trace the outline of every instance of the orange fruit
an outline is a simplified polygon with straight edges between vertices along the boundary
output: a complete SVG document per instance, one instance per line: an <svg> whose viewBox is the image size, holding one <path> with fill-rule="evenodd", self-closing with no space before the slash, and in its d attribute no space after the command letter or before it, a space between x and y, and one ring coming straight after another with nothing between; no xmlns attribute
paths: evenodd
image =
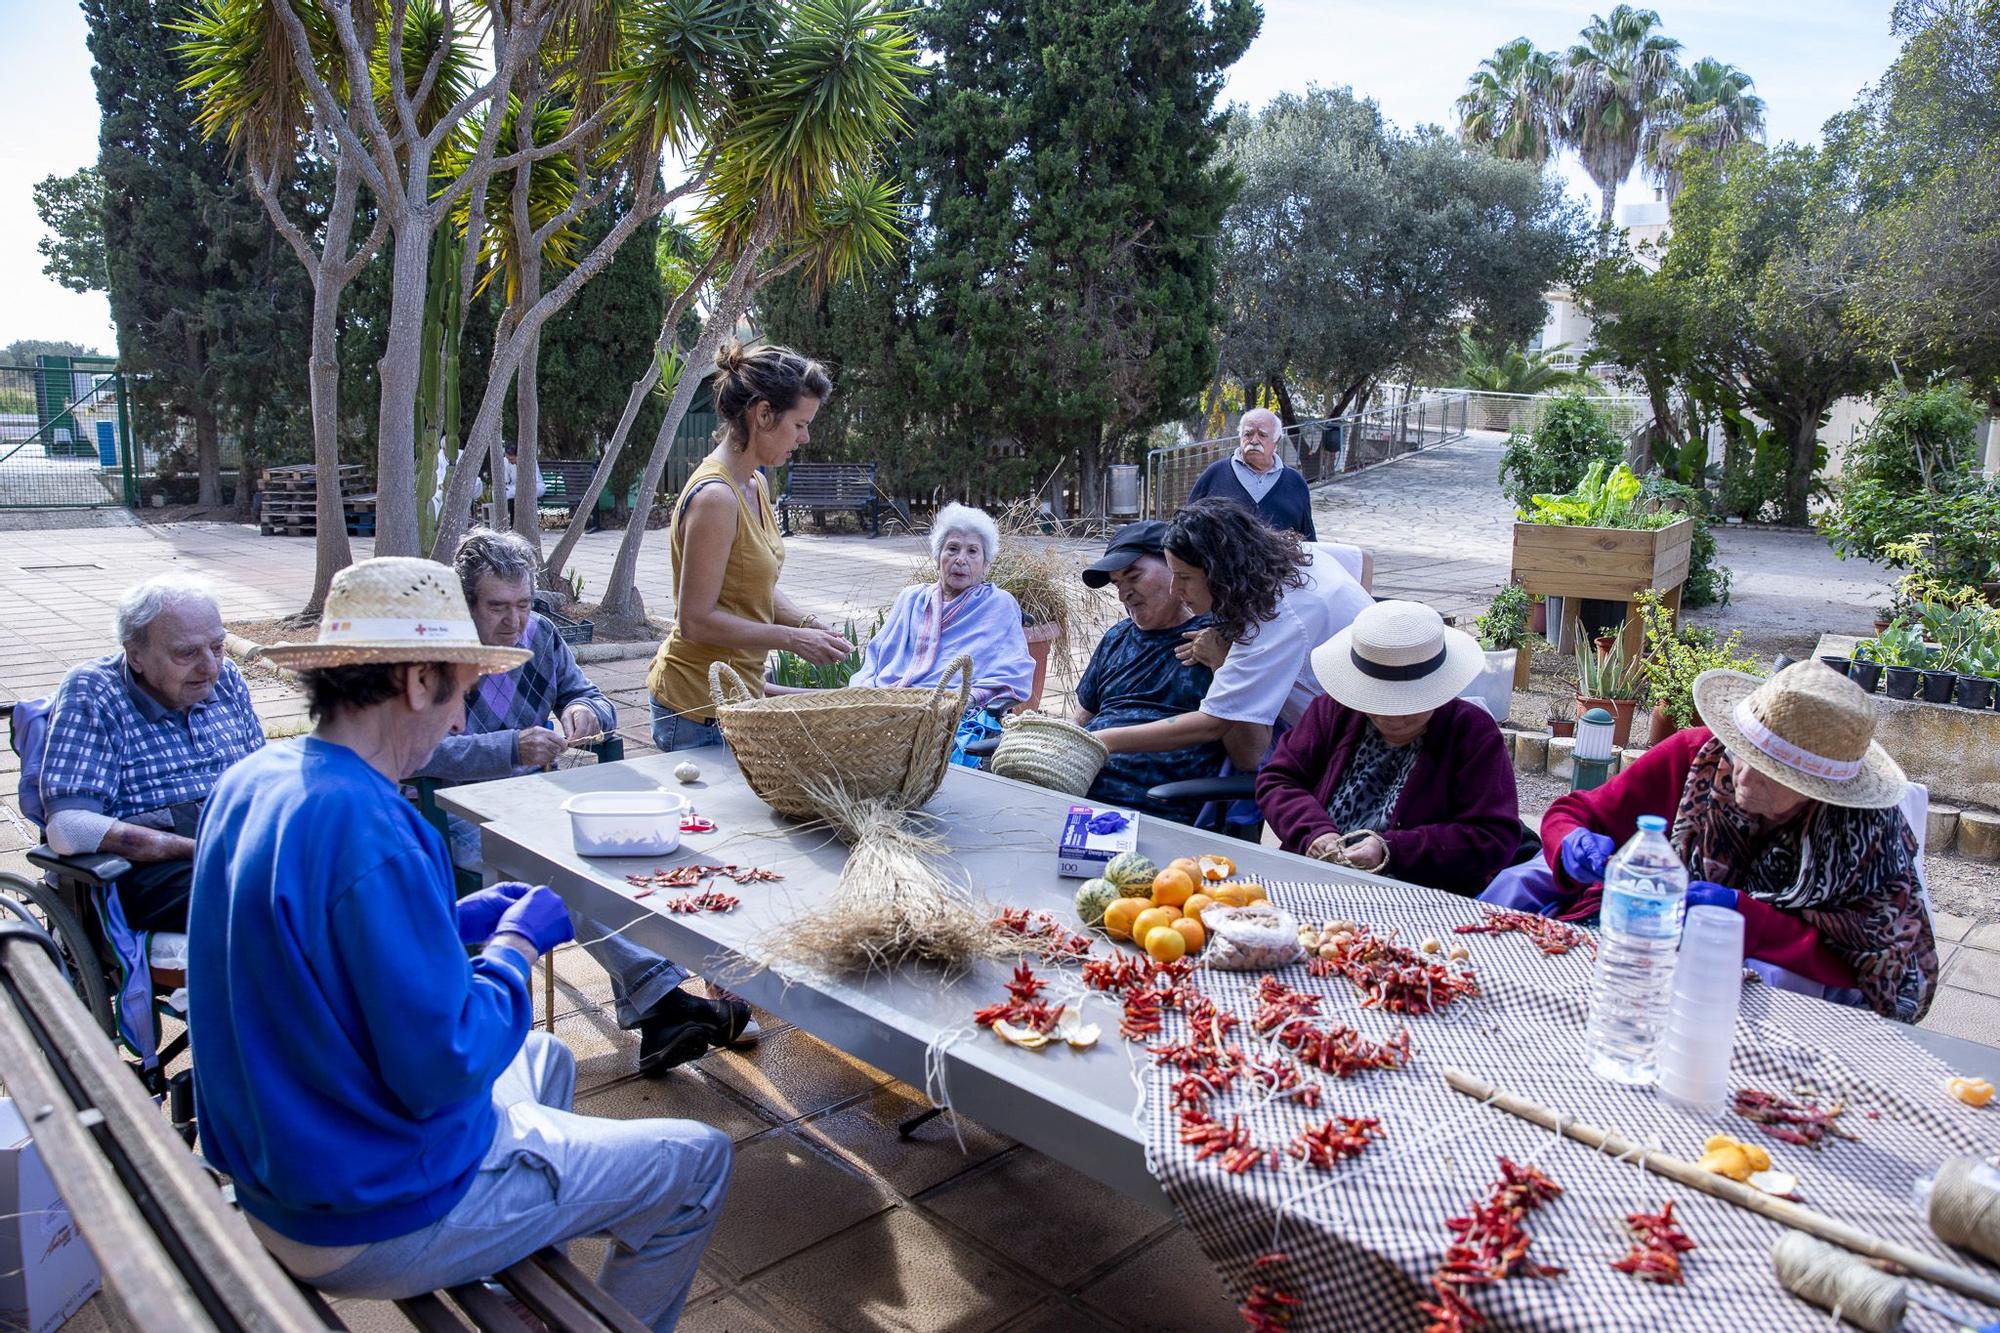
<svg viewBox="0 0 2000 1333"><path fill-rule="evenodd" d="M1203 925L1198 921L1187 917L1174 921L1170 928L1183 938L1186 953L1197 953L1205 944L1205 931Z"/></svg>
<svg viewBox="0 0 2000 1333"><path fill-rule="evenodd" d="M1268 893L1260 883L1245 880L1238 883L1251 901L1268 901Z"/></svg>
<svg viewBox="0 0 2000 1333"><path fill-rule="evenodd" d="M1215 901L1231 907L1243 907L1248 905L1251 900L1245 885L1232 883L1215 886L1211 895Z"/></svg>
<svg viewBox="0 0 2000 1333"><path fill-rule="evenodd" d="M1199 863L1193 858L1185 857L1175 859L1169 863L1166 869L1180 870L1188 876L1191 881L1199 881L1200 877Z"/></svg>
<svg viewBox="0 0 2000 1333"><path fill-rule="evenodd" d="M1199 879L1211 883L1223 881L1235 873L1235 865L1231 859L1221 854L1204 854L1198 862Z"/></svg>
<svg viewBox="0 0 2000 1333"><path fill-rule="evenodd" d="M1182 915L1177 908L1158 906L1140 912L1131 925L1131 938L1143 948L1151 931L1160 927L1169 926Z"/></svg>
<svg viewBox="0 0 2000 1333"><path fill-rule="evenodd" d="M1149 956L1160 963L1171 963L1183 957L1188 949L1186 938L1179 930L1168 927L1154 928L1147 936L1144 947Z"/></svg>
<svg viewBox="0 0 2000 1333"><path fill-rule="evenodd" d="M1195 881L1185 872L1172 866L1158 873L1153 882L1153 900L1158 906L1178 907L1185 903L1195 891Z"/></svg>
<svg viewBox="0 0 2000 1333"><path fill-rule="evenodd" d="M1210 894L1203 892L1196 892L1181 906L1185 916L1198 922L1201 920L1201 910L1216 901Z"/></svg>
<svg viewBox="0 0 2000 1333"><path fill-rule="evenodd" d="M1151 905L1146 899L1126 897L1114 900L1106 909L1102 923L1107 933L1114 939L1130 939L1134 919Z"/></svg>

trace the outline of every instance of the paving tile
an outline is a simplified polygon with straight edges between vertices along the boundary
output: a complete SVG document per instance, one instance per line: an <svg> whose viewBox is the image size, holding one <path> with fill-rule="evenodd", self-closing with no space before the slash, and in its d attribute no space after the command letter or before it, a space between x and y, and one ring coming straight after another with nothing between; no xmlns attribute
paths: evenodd
<svg viewBox="0 0 2000 1333"><path fill-rule="evenodd" d="M929 1102L916 1090L899 1082L882 1087L863 1100L818 1116L797 1128L801 1134L883 1179L906 1198L920 1193L1007 1150L1012 1141L960 1116L955 1136L950 1116L933 1118L906 1140L897 1133L898 1123L925 1110Z"/></svg>
<svg viewBox="0 0 2000 1333"><path fill-rule="evenodd" d="M1933 911L1932 916L1933 933L1937 940L1956 942L1966 939L1967 935L1974 930L1974 923L1971 919L1943 912Z"/></svg>
<svg viewBox="0 0 2000 1333"><path fill-rule="evenodd" d="M651 1118L687 1119L703 1123L728 1135L736 1143L772 1128L772 1123L694 1070L684 1067L672 1070L662 1079L633 1078L580 1096L576 1105L578 1113L624 1120Z"/></svg>
<svg viewBox="0 0 2000 1333"><path fill-rule="evenodd" d="M2000 955L1977 947L1961 947L1956 949L1942 970L1941 979L1945 985L1973 991L1985 996L2000 997Z"/></svg>
<svg viewBox="0 0 2000 1333"><path fill-rule="evenodd" d="M1022 1147L1009 1154L997 1166L957 1178L922 1197L922 1206L978 1238L1053 1285L1064 1287L1161 1227L1160 1215L1040 1153Z"/></svg>
<svg viewBox="0 0 2000 1333"><path fill-rule="evenodd" d="M1044 1293L983 1251L908 1206L886 1212L757 1276L751 1286L783 1303L812 1313L842 1329L901 1330L910 1333L974 1333L999 1327L1033 1308Z"/></svg>
<svg viewBox="0 0 2000 1333"><path fill-rule="evenodd" d="M562 1016L563 996L558 989L556 1034L575 1056L577 1067L577 1084L580 1094L637 1073L639 1034L619 1029L610 1013L596 1010ZM542 999L542 975L538 965L534 982L538 1026Z"/></svg>
<svg viewBox="0 0 2000 1333"><path fill-rule="evenodd" d="M591 1236L573 1239L568 1245L568 1257L579 1269L595 1278L599 1273L612 1241L606 1236ZM706 1267L698 1269L690 1290L688 1300L690 1304L703 1300L721 1290L725 1281Z"/></svg>
<svg viewBox="0 0 2000 1333"><path fill-rule="evenodd" d="M1974 947L1994 951L2000 951L2000 923L1990 923L1974 927L1963 936L1963 942Z"/></svg>
<svg viewBox="0 0 2000 1333"><path fill-rule="evenodd" d="M750 1100L787 1119L803 1117L859 1095L889 1080L887 1075L794 1027L768 1036L746 1052L713 1052L699 1062L707 1073L723 1081Z"/></svg>
<svg viewBox="0 0 2000 1333"><path fill-rule="evenodd" d="M750 1140L737 1148L727 1204L709 1248L715 1259L737 1273L754 1273L895 1204L889 1188L823 1153L792 1131L781 1131Z"/></svg>
<svg viewBox="0 0 2000 1333"><path fill-rule="evenodd" d="M1931 1007L1920 1026L1969 1040L1990 1044L1995 1033L2000 1031L2000 999L1952 986L1940 986Z"/></svg>
<svg viewBox="0 0 2000 1333"><path fill-rule="evenodd" d="M792 1333L799 1325L775 1313L753 1307L734 1294L698 1303L692 1300L685 1306L677 1326L678 1333Z"/></svg>
<svg viewBox="0 0 2000 1333"><path fill-rule="evenodd" d="M1079 1297L1086 1306L1141 1328L1163 1330L1197 1330L1231 1328L1241 1321L1217 1271L1186 1230L1176 1226L1165 1238L1146 1243L1144 1249L1083 1289Z"/></svg>

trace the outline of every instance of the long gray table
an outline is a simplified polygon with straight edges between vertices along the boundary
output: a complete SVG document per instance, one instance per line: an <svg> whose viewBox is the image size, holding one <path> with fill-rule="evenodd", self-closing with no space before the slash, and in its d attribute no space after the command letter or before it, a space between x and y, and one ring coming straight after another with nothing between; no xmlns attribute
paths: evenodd
<svg viewBox="0 0 2000 1333"><path fill-rule="evenodd" d="M948 985L931 972L910 970L860 979L743 970L742 963L763 961L759 942L830 895L848 852L830 833L781 818L749 790L725 747L529 775L440 791L446 808L484 826L484 861L500 877L550 884L579 913L704 975L719 975L734 991L842 1050L923 1089L933 1050L951 1106L1165 1213L1172 1210L1146 1165L1134 1061L1143 1056L1116 1035L1116 1012L1106 1003L1085 1009L1105 1034L1094 1049L1017 1050L969 1027L973 1010L1001 999L1010 967L985 962ZM1055 841L1069 797L955 766L925 811L934 817L974 891L994 905L1044 910L1073 926L1075 881L1055 873ZM686 839L679 854L656 858L584 858L575 853L562 801L577 792L663 788L686 793L718 832ZM1234 859L1241 875L1260 880L1319 880L1353 877L1323 863L1159 820L1141 819L1139 849L1159 862L1218 850ZM625 875L696 862L753 865L785 875L778 884L717 885L741 900L734 912L674 915L658 907L675 889L636 899ZM1908 1034L1955 1068L2000 1081L2000 1050L1923 1029ZM685 759L700 765L702 780L682 787L670 771Z"/></svg>

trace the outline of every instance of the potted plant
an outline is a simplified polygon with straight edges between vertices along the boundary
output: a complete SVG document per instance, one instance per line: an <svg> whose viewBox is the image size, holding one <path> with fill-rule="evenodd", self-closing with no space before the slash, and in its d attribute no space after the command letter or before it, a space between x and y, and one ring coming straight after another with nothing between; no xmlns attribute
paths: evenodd
<svg viewBox="0 0 2000 1333"><path fill-rule="evenodd" d="M1876 639L1872 654L1881 663L1884 680L1884 691L1890 698L1908 700L1914 696L1920 680L1921 669L1929 659L1929 651L1923 641L1921 632L1912 628L1899 618L1891 623Z"/></svg>
<svg viewBox="0 0 2000 1333"><path fill-rule="evenodd" d="M1507 671L1510 689L1525 689L1529 682L1531 630L1530 617L1534 599L1519 584L1509 583L1501 588L1475 625L1475 633L1487 655L1488 673ZM1504 720L1504 710L1497 718Z"/></svg>
<svg viewBox="0 0 2000 1333"><path fill-rule="evenodd" d="M1580 645L1577 652L1578 681L1575 715L1579 719L1591 707L1603 707L1614 717L1613 744L1620 747L1628 745L1638 697L1645 683L1641 659L1627 660L1622 640L1614 640L1610 649L1600 654L1589 645Z"/></svg>
<svg viewBox="0 0 2000 1333"><path fill-rule="evenodd" d="M1883 668L1875 653L1876 639L1858 641L1848 668L1847 676L1867 692L1873 693L1879 685Z"/></svg>
<svg viewBox="0 0 2000 1333"><path fill-rule="evenodd" d="M1985 617L1981 609L1964 605L1948 605L1931 602L1924 604L1920 618L1921 631L1925 637L1929 651L1920 688L1922 698L1927 702L1943 704L1951 702L1959 678L1958 665L1979 636Z"/></svg>
<svg viewBox="0 0 2000 1333"><path fill-rule="evenodd" d="M1610 467L1602 459L1592 462L1572 489L1562 494L1536 493L1527 497L1516 518L1511 566L1515 580L1550 599L1548 623L1559 639L1571 614L1576 614L1581 634L1594 636L1620 632L1629 598L1648 588L1664 593L1686 581L1694 521L1689 515L1665 510L1643 494L1643 483L1622 462ZM1636 657L1641 643L1636 624L1623 629L1628 657ZM1557 614L1554 598L1578 599L1580 607Z"/></svg>
<svg viewBox="0 0 2000 1333"><path fill-rule="evenodd" d="M1993 702L1996 690L2000 685L2000 621L1988 616L1978 635L1962 649L1955 664L1959 675L1954 691L1954 702L1963 707L1983 710Z"/></svg>
<svg viewBox="0 0 2000 1333"><path fill-rule="evenodd" d="M1658 744L1680 729L1694 725L1699 721L1692 694L1695 678L1710 669L1727 669L1753 674L1759 673L1759 662L1742 651L1740 630L1718 644L1712 631L1684 625L1676 630L1669 613L1656 595L1646 594L1638 598L1648 649L1641 663L1652 705L1649 721L1648 745Z"/></svg>

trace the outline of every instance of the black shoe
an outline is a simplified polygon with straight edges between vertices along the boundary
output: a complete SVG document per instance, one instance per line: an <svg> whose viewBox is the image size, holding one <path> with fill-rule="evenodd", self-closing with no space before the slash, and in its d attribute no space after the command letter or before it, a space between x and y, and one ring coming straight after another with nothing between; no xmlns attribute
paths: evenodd
<svg viewBox="0 0 2000 1333"><path fill-rule="evenodd" d="M656 1078L672 1068L702 1056L710 1047L725 1046L739 1038L750 1019L749 1006L740 1000L707 1000L678 988L670 992L639 1026L641 1034L639 1073Z"/></svg>

